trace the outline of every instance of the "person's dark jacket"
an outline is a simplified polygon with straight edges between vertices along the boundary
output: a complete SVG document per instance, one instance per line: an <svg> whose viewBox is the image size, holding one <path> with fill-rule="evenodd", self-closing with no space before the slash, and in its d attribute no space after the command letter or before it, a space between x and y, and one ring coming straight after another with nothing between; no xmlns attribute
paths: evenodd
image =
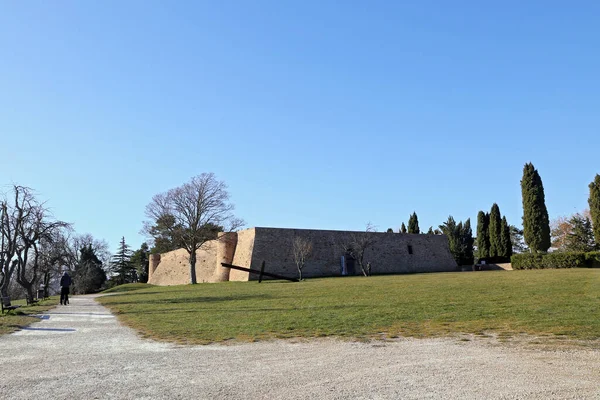
<svg viewBox="0 0 600 400"><path fill-rule="evenodd" d="M72 283L71 277L67 274L64 274L61 279L60 284L61 287L69 287Z"/></svg>

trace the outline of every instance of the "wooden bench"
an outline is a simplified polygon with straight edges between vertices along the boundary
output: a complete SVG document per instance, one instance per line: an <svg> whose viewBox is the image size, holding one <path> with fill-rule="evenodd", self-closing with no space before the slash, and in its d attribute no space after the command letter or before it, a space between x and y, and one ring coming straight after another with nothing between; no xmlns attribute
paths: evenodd
<svg viewBox="0 0 600 400"><path fill-rule="evenodd" d="M20 305L11 305L10 297L2 297L1 302L1 308L2 314L6 311L7 313L20 307Z"/></svg>

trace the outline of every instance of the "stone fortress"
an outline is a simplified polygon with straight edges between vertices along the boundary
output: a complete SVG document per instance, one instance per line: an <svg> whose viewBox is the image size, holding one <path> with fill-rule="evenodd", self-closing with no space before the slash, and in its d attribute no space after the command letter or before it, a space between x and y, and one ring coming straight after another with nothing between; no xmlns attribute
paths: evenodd
<svg viewBox="0 0 600 400"><path fill-rule="evenodd" d="M258 270L265 260L265 271L291 277L297 277L297 270L292 250L294 238L298 236L304 237L312 242L312 251L303 268L303 277L307 278L362 274L359 265L336 244L346 240L349 235L357 232L325 230L291 229L254 227L236 232L219 234L219 238L205 243L197 252L196 273L198 282L251 281L259 279L257 274L221 267L222 262ZM365 253L364 261L371 263L373 274L388 274L430 272L448 272L457 270L457 265L449 250L447 237L442 235L360 232L360 234L374 235L374 243ZM176 285L189 283L189 256L184 248L166 253L150 255L150 259L148 283L156 285Z"/></svg>

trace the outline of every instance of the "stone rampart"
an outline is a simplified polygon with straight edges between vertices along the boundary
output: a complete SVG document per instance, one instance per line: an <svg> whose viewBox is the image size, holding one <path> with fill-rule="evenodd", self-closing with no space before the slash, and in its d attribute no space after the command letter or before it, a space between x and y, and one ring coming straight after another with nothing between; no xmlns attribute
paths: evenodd
<svg viewBox="0 0 600 400"><path fill-rule="evenodd" d="M327 230L256 228L255 229L255 241L252 256L252 268L259 269L261 262L265 261L267 271L290 276L298 276L292 250L293 239L298 236L308 239L312 244L313 249L303 270L303 277L340 276L342 267L341 257L345 255L341 243L348 242L351 235L367 235L372 236L374 243L365 253L364 261L371 263L373 274L456 271L457 265L449 250L447 237L443 235L350 232ZM361 274L359 265L355 262L355 274ZM252 273L249 280L258 279Z"/></svg>
<svg viewBox="0 0 600 400"><path fill-rule="evenodd" d="M263 260L266 264L266 271L286 276L297 277L297 271L292 251L292 245L295 237L307 238L312 244L313 249L303 270L303 277L341 276L342 272L342 256L349 257L344 253L342 243L348 242L351 235L369 235L375 243L365 253L364 261L371 263L373 274L457 271L457 266L449 251L447 237L443 235L349 232L344 231L268 228L255 227L231 234L221 234L218 240L207 242L197 253L196 273L198 282L246 281L258 279L257 274L223 268L221 261L248 268L259 269ZM172 285L189 283L189 257L185 250L181 249L150 258L149 283L159 285ZM354 275L362 274L359 265L355 262Z"/></svg>

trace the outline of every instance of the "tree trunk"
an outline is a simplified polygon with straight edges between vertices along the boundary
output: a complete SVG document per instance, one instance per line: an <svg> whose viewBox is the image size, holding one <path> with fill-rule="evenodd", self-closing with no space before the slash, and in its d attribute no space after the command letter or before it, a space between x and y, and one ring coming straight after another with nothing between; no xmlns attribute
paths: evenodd
<svg viewBox="0 0 600 400"><path fill-rule="evenodd" d="M43 288L44 292L43 297L45 298L49 297L49 290L50 276L50 272L48 271L46 271L44 275L43 284Z"/></svg>
<svg viewBox="0 0 600 400"><path fill-rule="evenodd" d="M0 292L2 297L8 297L8 290L12 276L17 264L17 260L13 260L12 263L5 259L5 274L3 283L1 287L0 288Z"/></svg>
<svg viewBox="0 0 600 400"><path fill-rule="evenodd" d="M195 267L196 263L196 254L195 250L191 252L190 253L190 276L191 284L195 284L197 283Z"/></svg>

